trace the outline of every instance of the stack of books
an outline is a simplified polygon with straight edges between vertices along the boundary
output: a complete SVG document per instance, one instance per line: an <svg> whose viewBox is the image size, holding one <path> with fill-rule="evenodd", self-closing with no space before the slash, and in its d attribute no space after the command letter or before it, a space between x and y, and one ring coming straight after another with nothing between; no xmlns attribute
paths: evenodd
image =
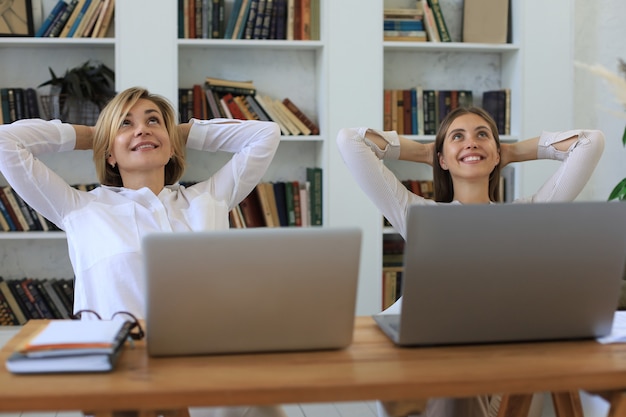
<svg viewBox="0 0 626 417"><path fill-rule="evenodd" d="M404 41L423 42L427 40L427 37L423 21L424 13L420 3L417 3L418 7L414 8L392 8L384 9L384 41Z"/></svg>

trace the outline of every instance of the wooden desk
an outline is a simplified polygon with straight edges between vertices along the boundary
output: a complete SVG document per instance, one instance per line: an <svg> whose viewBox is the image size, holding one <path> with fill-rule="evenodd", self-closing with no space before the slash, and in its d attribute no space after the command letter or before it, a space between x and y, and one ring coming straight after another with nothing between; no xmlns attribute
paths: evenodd
<svg viewBox="0 0 626 417"><path fill-rule="evenodd" d="M379 400L389 401L439 397L462 397L499 392L528 393L544 391L561 392L582 389L595 392L603 392L612 403L612 416L626 416L626 344L602 345L594 341L490 345L426 348L395 348L368 317L359 317L356 322L354 342L350 348L340 351L206 356L167 358L149 358L143 344L139 343L134 349L126 348L114 372L106 374L30 375L12 375L2 366L0 373L0 411L77 410L91 411L177 409L191 406L248 405ZM33 332L47 321L30 321L0 352L2 364L19 341Z"/></svg>

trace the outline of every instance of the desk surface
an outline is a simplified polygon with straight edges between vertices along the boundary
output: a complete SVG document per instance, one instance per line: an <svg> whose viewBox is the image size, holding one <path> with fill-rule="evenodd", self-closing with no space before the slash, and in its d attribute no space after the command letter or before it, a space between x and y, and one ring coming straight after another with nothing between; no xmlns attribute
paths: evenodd
<svg viewBox="0 0 626 417"><path fill-rule="evenodd" d="M602 345L594 341L484 345L423 348L398 348L393 346L369 317L357 317L353 344L345 350L313 352L227 355L163 358L148 358L144 343L140 343L133 349L126 347L114 372L105 374L32 375L12 375L2 366L0 373L0 411L146 409L172 409L190 406L356 401L379 399L386 401L447 396L459 397L498 392L521 393L582 389L594 391L623 391L626 387L626 344ZM33 319L0 351L2 365L18 343L47 321Z"/></svg>

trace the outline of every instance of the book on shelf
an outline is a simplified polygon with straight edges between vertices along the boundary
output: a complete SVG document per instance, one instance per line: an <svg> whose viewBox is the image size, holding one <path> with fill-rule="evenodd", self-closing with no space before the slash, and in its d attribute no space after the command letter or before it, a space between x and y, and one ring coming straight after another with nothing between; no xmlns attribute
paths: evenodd
<svg viewBox="0 0 626 417"><path fill-rule="evenodd" d="M225 93L221 99L230 112L232 118L243 120L247 119L242 111L234 100L233 94L229 93Z"/></svg>
<svg viewBox="0 0 626 417"><path fill-rule="evenodd" d="M276 205L277 214L280 226L285 227L289 226L288 211L287 204L287 182L279 181L272 183ZM292 192L288 195L292 198ZM293 201L291 201L291 205L293 208ZM289 182L289 188L291 188L291 184Z"/></svg>
<svg viewBox="0 0 626 417"><path fill-rule="evenodd" d="M313 121L305 114L301 110L293 101L288 98L284 98L282 102L310 131L310 135L319 135L319 126Z"/></svg>
<svg viewBox="0 0 626 417"><path fill-rule="evenodd" d="M95 15L97 18L97 14L102 5L102 0L91 0L89 6L81 18L72 36L76 38L83 37L86 31L90 31L95 23Z"/></svg>
<svg viewBox="0 0 626 417"><path fill-rule="evenodd" d="M383 267L382 271L382 310L386 309L389 307L399 299L402 293L402 275L403 271L401 267Z"/></svg>
<svg viewBox="0 0 626 417"><path fill-rule="evenodd" d="M441 42L441 40L438 29L434 14L432 10L428 4L427 0L418 0L420 3L424 13L424 25L426 33L427 33L428 41L433 42Z"/></svg>
<svg viewBox="0 0 626 417"><path fill-rule="evenodd" d="M264 221L266 227L278 227L277 219L274 217L273 212L271 206L272 203L268 188L266 187L267 183L261 182L255 187L254 191L257 195Z"/></svg>
<svg viewBox="0 0 626 417"><path fill-rule="evenodd" d="M427 0L428 6L432 12L437 28L438 33L441 41L444 42L451 42L451 38L444 16L439 0Z"/></svg>
<svg viewBox="0 0 626 417"><path fill-rule="evenodd" d="M18 325L18 321L8 303L8 301L4 295L4 294L0 288L0 326L9 326Z"/></svg>
<svg viewBox="0 0 626 417"><path fill-rule="evenodd" d="M484 43L505 43L508 41L509 27L509 1L497 0L464 0L463 7L463 26L462 36L463 42ZM484 23L489 21L489 25Z"/></svg>
<svg viewBox="0 0 626 417"><path fill-rule="evenodd" d="M113 369L128 337L133 323L125 320L51 320L42 331L37 333L14 351L7 360L5 366L10 372L19 374L42 373L101 372L107 372Z"/></svg>
<svg viewBox="0 0 626 417"><path fill-rule="evenodd" d="M489 113L495 122L500 135L506 135L510 134L510 89L500 89L498 90L494 90L484 91L482 98L483 102L482 105L483 109Z"/></svg>
<svg viewBox="0 0 626 417"><path fill-rule="evenodd" d="M276 19L275 18L275 10L276 6L273 0L266 0L263 18L261 23L261 27L260 32L257 39L270 39L270 35L272 22L272 18ZM256 33L256 27L255 30L255 36L257 36Z"/></svg>
<svg viewBox="0 0 626 417"><path fill-rule="evenodd" d="M244 32L252 0L242 0L241 8L240 9L236 20L235 25L233 30L232 39L243 39Z"/></svg>
<svg viewBox="0 0 626 417"><path fill-rule="evenodd" d="M43 21L35 33L34 37L43 37L46 32L50 27L53 23L54 19L61 15L68 5L70 1L66 0L58 0L50 12Z"/></svg>
<svg viewBox="0 0 626 417"><path fill-rule="evenodd" d="M62 8L61 12L56 15L53 19L50 25L41 36L44 37L58 37L61 32L66 24L71 15L77 6L79 1L77 0L72 0L63 7Z"/></svg>
<svg viewBox="0 0 626 417"><path fill-rule="evenodd" d="M14 219L16 223L17 230L22 231L29 231L29 226L23 213L21 210L14 193L10 186L3 186L1 192L2 190L3 196L1 197L3 204L6 200L7 205L10 209L14 216Z"/></svg>
<svg viewBox="0 0 626 417"><path fill-rule="evenodd" d="M279 113L283 114L289 121L291 123L297 128L298 134L305 135L311 135L311 130L280 100L276 99L277 100L273 100L273 105L274 104Z"/></svg>
<svg viewBox="0 0 626 417"><path fill-rule="evenodd" d="M265 0L250 0L250 4L247 17L246 18L245 26L243 34L242 39L252 39L257 17L261 3L263 8L265 4Z"/></svg>
<svg viewBox="0 0 626 417"><path fill-rule="evenodd" d="M16 325L22 325L26 323L27 319L15 296L9 287L7 281L0 277L0 290L4 296L13 314L16 319Z"/></svg>
<svg viewBox="0 0 626 417"><path fill-rule="evenodd" d="M323 226L323 197L322 168L318 167L307 167L306 172L307 182L310 183L309 201L310 223L311 226Z"/></svg>
<svg viewBox="0 0 626 417"><path fill-rule="evenodd" d="M265 227L266 225L265 219L257 191L253 190L252 192L247 195L239 204L240 209L244 219L246 227Z"/></svg>
<svg viewBox="0 0 626 417"><path fill-rule="evenodd" d="M74 37L74 33L76 32L83 18L87 12L92 2L98 1L96 0L80 0L80 1L72 15L60 35L62 37Z"/></svg>
<svg viewBox="0 0 626 417"><path fill-rule="evenodd" d="M101 38L106 37L110 27L111 27L111 23L113 19L115 7L115 0L108 0L109 2L108 7L103 7L102 15L102 19L99 23L99 27L97 33L95 29L92 33L92 37L96 37Z"/></svg>
<svg viewBox="0 0 626 417"><path fill-rule="evenodd" d="M310 184L309 181L305 181L299 184L299 212L296 208L296 222L298 222L298 214L300 219L300 225L303 227L307 227L311 226L310 188Z"/></svg>

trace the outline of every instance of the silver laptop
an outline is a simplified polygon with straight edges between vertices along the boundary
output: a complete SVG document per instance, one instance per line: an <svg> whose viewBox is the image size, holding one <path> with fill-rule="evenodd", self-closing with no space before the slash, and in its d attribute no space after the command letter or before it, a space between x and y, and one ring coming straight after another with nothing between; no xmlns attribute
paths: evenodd
<svg viewBox="0 0 626 417"><path fill-rule="evenodd" d="M352 342L361 246L361 231L356 228L255 228L205 232L175 233L159 233L148 235L142 240L147 289L147 347L150 356L160 356L330 349L346 348Z"/></svg>
<svg viewBox="0 0 626 417"><path fill-rule="evenodd" d="M402 301L374 317L381 328L396 344L405 346L462 344L590 338L609 334L617 305L626 257L626 204L619 202L558 203L478 205L413 206L409 208L404 258L403 291Z"/></svg>

